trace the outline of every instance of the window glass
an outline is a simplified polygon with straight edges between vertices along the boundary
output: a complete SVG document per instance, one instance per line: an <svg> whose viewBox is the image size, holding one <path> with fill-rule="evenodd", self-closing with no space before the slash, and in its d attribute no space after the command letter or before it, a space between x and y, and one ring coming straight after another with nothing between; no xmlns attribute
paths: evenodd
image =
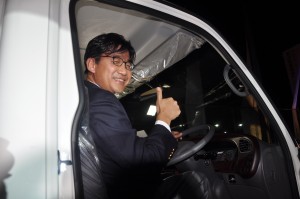
<svg viewBox="0 0 300 199"><path fill-rule="evenodd" d="M136 89L135 92L121 99L122 102L125 107L134 126L138 130L142 130L149 131L155 120L155 116L147 115L150 105L155 105L156 96L154 91L148 95L144 94L158 86L163 86L163 97L172 97L178 101L181 109L181 115L171 123L171 129L181 131L196 125L205 124L215 125L216 130L216 134L244 134L251 135L270 143L269 128L266 117L264 117L252 95L243 96L239 96L232 91L226 82L223 74L226 63L210 44L206 43L200 48L195 50L182 60L158 75L146 84ZM232 82L239 78L235 75L231 74L230 78ZM199 132L194 134L189 137L198 136Z"/></svg>

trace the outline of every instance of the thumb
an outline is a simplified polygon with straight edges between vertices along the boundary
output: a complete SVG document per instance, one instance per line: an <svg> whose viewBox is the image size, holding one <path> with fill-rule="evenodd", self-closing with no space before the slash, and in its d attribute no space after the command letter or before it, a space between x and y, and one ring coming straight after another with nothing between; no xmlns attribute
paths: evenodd
<svg viewBox="0 0 300 199"><path fill-rule="evenodd" d="M156 106L156 112L159 113L160 111L159 107L160 103L160 102L162 99L162 89L159 87L157 87L156 90L157 95Z"/></svg>
<svg viewBox="0 0 300 199"><path fill-rule="evenodd" d="M159 87L156 88L157 98L157 103L161 101L162 99L162 89Z"/></svg>

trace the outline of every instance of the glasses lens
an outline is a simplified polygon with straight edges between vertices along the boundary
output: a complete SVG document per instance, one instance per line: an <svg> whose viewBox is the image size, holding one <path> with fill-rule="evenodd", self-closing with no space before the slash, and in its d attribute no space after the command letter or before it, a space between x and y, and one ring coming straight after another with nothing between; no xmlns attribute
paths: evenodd
<svg viewBox="0 0 300 199"><path fill-rule="evenodd" d="M132 64L130 63L126 63L126 65L125 65L127 70L131 70L132 68Z"/></svg>
<svg viewBox="0 0 300 199"><path fill-rule="evenodd" d="M123 64L123 60L121 58L117 57L113 57L113 63L117 66L121 66Z"/></svg>

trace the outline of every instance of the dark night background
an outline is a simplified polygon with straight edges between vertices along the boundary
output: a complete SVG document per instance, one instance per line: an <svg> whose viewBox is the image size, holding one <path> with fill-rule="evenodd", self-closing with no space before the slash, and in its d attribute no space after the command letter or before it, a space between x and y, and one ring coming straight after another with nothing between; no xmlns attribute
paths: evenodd
<svg viewBox="0 0 300 199"><path fill-rule="evenodd" d="M293 100L293 94L283 56L283 52L300 44L300 15L299 17L300 9L295 2L283 1L276 3L260 3L243 1L234 3L219 1L211 2L184 0L169 1L187 10L191 13L198 15L205 21L214 27L237 52L245 61L247 57L247 46L250 51L251 57L251 69L258 78L264 88L271 99L280 111L291 130L294 130L291 111Z"/></svg>

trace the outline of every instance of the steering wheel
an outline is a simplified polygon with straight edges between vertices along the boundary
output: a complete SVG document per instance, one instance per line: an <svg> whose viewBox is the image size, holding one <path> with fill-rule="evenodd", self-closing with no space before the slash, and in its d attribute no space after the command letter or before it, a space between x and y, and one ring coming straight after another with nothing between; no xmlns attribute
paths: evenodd
<svg viewBox="0 0 300 199"><path fill-rule="evenodd" d="M192 156L196 153L200 151L212 138L214 134L215 130L215 129L213 126L209 125L197 125L199 126L192 127L183 131L182 132L182 137L186 136L190 134L198 131L204 129L208 129L208 133L199 141L192 147L190 149L181 151L176 150L173 156L169 162L167 163L167 167L172 166L191 157Z"/></svg>

